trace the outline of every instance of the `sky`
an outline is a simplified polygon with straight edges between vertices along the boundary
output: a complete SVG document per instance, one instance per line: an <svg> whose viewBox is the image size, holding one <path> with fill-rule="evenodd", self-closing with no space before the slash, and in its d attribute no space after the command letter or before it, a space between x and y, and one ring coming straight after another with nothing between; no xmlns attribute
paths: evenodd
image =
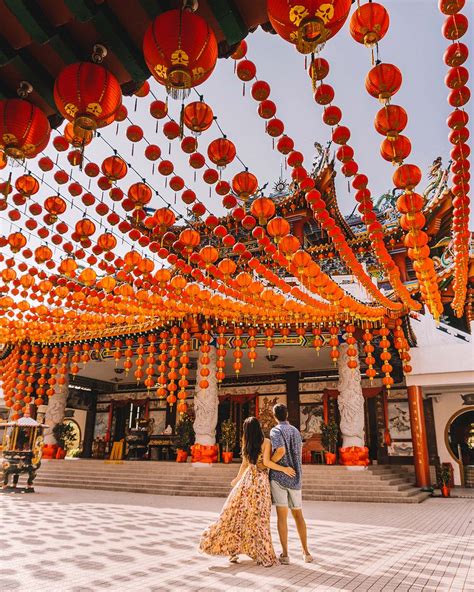
<svg viewBox="0 0 474 592"><path fill-rule="evenodd" d="M446 118L451 110L447 102L448 90L443 82L447 69L443 61L443 53L448 44L441 34L443 18L438 9L436 0L386 0L384 4L390 15L390 26L387 34L380 44L380 59L399 66L403 75L402 88L391 101L406 108L410 120L405 131L412 143L412 153L407 161L419 165L425 174L420 189L427 184L426 172L434 159L440 155L447 164L450 148ZM392 187L391 178L395 167L380 157L379 147L383 138L374 130L373 119L381 105L365 91L364 79L371 66L370 50L351 39L347 20L342 30L326 44L321 54L330 64L330 73L325 81L335 87L335 102L343 111L343 124L351 128L351 142L360 171L368 175L373 196L379 195ZM330 139L331 129L321 121L322 107L313 101L311 81L304 67L304 56L297 53L294 47L276 35L270 35L259 29L247 37L249 49L247 57L257 64L257 78L266 80L271 86L271 99L277 104L277 115L285 124L285 130L305 156L305 165L310 166L314 152L313 143L317 141L324 145ZM258 103L251 97L249 83L243 96L242 83L234 73L234 60L220 59L210 79L197 88L211 106L222 129L235 144L239 156L257 177L261 186L268 182L271 188L283 169L283 176L290 177L280 153L272 147L272 140L264 131L265 122L257 114ZM149 114L149 105L153 99L150 95L144 98L124 98L132 123L142 125L148 142L161 146L164 158L170 158L175 164L175 170L213 213L223 214L220 197L198 178L194 183L194 171L188 167L188 156L181 151L178 140L174 140L168 156L169 141L161 133L162 122L156 134L156 122ZM108 142L139 171L139 177L131 170L120 186L124 189L142 177L164 197L164 201L155 196L150 205L157 208L168 202L184 213L185 207L170 188L165 186L163 177L152 173L152 164L143 157L145 140L133 146L125 137L127 121L119 125L113 124L101 131ZM71 169L66 159L66 153L58 154L50 144L46 152L80 182L112 207L113 203L77 168ZM69 208L64 220L71 225L85 213L97 221L101 220L92 207L86 209L79 198L70 198L65 185L59 191L75 205ZM353 190L349 193L347 181L340 173L335 177L340 209L347 214L356 206ZM86 149L86 157L100 164L112 151L101 138L96 138ZM221 135L214 124L210 129L199 137L199 150L206 155L208 143ZM223 172L223 178L228 180L243 167L236 161ZM152 90L156 97L162 99L166 97L165 89L150 77ZM41 203L45 197L56 192L44 185L34 199ZM170 114L179 120L180 103L169 99ZM463 12L474 22L474 0L468 0ZM0 218L2 233L8 234L17 229ZM45 176L45 180L57 188L52 176L56 168ZM473 50L472 35L467 34L463 40ZM17 167L12 170L14 179L23 171ZM473 122L472 100L467 107ZM33 162L26 165L32 170L38 171ZM9 168L0 172L5 179ZM59 248L54 256L63 256ZM120 214L125 214L120 207L115 206ZM197 100L193 92L189 100Z"/></svg>

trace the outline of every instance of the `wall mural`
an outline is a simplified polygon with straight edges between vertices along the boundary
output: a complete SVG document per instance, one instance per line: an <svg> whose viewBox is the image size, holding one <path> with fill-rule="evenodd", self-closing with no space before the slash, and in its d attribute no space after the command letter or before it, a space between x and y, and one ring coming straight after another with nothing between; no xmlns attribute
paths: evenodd
<svg viewBox="0 0 474 592"><path fill-rule="evenodd" d="M300 429L303 439L306 440L316 435L321 434L321 427L323 420L323 407L322 403L311 403L313 404L300 405Z"/></svg>
<svg viewBox="0 0 474 592"><path fill-rule="evenodd" d="M94 438L100 437L104 437L106 435L108 423L108 413L97 412L96 415L94 429Z"/></svg>
<svg viewBox="0 0 474 592"><path fill-rule="evenodd" d="M266 395L258 397L258 417L265 435L268 436L271 429L276 423L273 414L273 406L277 404L287 404L287 396L286 395Z"/></svg>

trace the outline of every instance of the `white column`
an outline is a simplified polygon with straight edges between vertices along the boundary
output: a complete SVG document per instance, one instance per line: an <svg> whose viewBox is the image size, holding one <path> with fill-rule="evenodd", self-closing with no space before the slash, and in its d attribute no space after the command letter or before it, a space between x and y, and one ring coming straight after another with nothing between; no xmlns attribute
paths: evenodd
<svg viewBox="0 0 474 592"><path fill-rule="evenodd" d="M68 381L63 386L55 384L55 392L53 396L49 398L44 422L49 428L45 430L45 436L44 438L45 444L58 444L52 432L54 426L63 422L65 416L65 412L69 391L69 386Z"/></svg>
<svg viewBox="0 0 474 592"><path fill-rule="evenodd" d="M216 444L216 429L218 417L218 386L216 376L216 362L217 358L216 347L211 345L209 354L210 362L208 366L210 373L207 379L209 385L206 389L202 389L199 385L201 378L200 371L202 366L199 354L196 375L196 379L194 405L195 409L195 420L193 425L196 437L195 442L203 446L212 446Z"/></svg>
<svg viewBox="0 0 474 592"><path fill-rule="evenodd" d="M343 447L365 447L364 434L364 428L365 424L364 413L364 399L362 391L360 368L359 363L355 369L350 369L347 365L349 358L347 354L348 344L344 343L339 346L338 372L339 376L338 386L339 394L337 398L340 415L340 428L343 438ZM357 349L357 343L352 346Z"/></svg>

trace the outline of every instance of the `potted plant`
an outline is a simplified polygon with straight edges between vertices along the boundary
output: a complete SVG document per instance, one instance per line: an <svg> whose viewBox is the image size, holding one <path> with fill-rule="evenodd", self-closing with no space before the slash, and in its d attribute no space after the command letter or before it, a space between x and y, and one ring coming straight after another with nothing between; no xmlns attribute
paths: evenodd
<svg viewBox="0 0 474 592"><path fill-rule="evenodd" d="M229 419L226 419L221 425L221 442L223 449L222 453L222 457L223 461L227 464L231 462L233 458L233 450L235 446L236 442L236 424Z"/></svg>
<svg viewBox="0 0 474 592"><path fill-rule="evenodd" d="M193 421L190 415L185 412L176 426L176 436L177 436L175 445L177 452L176 462L186 462L191 447L195 440L195 436L193 426Z"/></svg>
<svg viewBox="0 0 474 592"><path fill-rule="evenodd" d="M338 436L339 429L337 423L333 420L325 424L324 422L322 425L322 442L325 452L325 458L326 464L331 465L336 463L336 451Z"/></svg>
<svg viewBox="0 0 474 592"><path fill-rule="evenodd" d="M59 447L56 455L56 459L64 459L66 455L68 449L70 445L74 442L75 438L75 432L73 427L69 424L63 423L59 423L54 426L52 431L55 438L57 442Z"/></svg>
<svg viewBox="0 0 474 592"><path fill-rule="evenodd" d="M445 498L450 497L451 469L450 464L441 465L439 474L440 476L440 487L442 495Z"/></svg>

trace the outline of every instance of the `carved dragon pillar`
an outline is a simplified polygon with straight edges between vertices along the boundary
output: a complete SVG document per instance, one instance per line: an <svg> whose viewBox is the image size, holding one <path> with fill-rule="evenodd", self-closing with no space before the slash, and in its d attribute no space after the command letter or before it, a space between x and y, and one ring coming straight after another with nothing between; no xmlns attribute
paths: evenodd
<svg viewBox="0 0 474 592"><path fill-rule="evenodd" d="M210 350L208 355L210 359L209 363L207 367L210 371L207 377L208 385L206 388L201 388L200 383L201 378L200 373L202 365L199 356L196 374L196 380L194 404L195 410L195 420L193 425L195 433L195 444L192 448L192 461L197 462L212 463L217 461L218 451L216 444L216 429L218 417L218 387L216 375L216 364L217 356L216 347L211 345Z"/></svg>
<svg viewBox="0 0 474 592"><path fill-rule="evenodd" d="M57 443L52 431L55 425L62 423L64 419L66 406L69 393L69 386L67 381L66 384L62 385L57 384L54 386L55 392L53 396L49 398L44 423L49 427L45 429L45 434L44 438L45 444L52 445L56 445Z"/></svg>
<svg viewBox="0 0 474 592"><path fill-rule="evenodd" d="M344 343L339 346L338 371L339 375L338 388L339 392L338 399L338 404L340 415L340 428L343 439L342 446L339 450L340 456L340 463L346 465L359 465L366 466L368 462L368 449L364 445L364 429L365 425L364 408L364 399L362 389L360 369L359 363L355 369L349 368L347 364L349 358L347 354L348 344ZM351 347L358 348L356 344Z"/></svg>

